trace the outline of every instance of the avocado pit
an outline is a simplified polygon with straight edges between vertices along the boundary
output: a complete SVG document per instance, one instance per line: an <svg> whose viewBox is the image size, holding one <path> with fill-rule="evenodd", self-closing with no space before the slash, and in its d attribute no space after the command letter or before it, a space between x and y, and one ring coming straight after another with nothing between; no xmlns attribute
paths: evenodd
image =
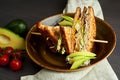
<svg viewBox="0 0 120 80"><path fill-rule="evenodd" d="M8 44L10 42L10 38L6 35L2 34L0 34L0 43L3 44Z"/></svg>

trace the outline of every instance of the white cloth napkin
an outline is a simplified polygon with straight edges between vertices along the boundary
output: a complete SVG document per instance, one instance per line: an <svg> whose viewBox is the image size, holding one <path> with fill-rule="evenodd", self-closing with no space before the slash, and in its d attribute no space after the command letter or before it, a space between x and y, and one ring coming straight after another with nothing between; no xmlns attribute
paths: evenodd
<svg viewBox="0 0 120 80"><path fill-rule="evenodd" d="M118 80L118 79L112 68L107 59L104 60L93 67L89 68L85 70L72 72L65 73L63 72L59 72L43 69L41 70L37 73L33 75L31 75L21 76L21 80ZM100 17L98 18L104 19L103 16L103 14L99 3L98 0L68 0L68 2L65 9L64 8L63 13L71 12L75 12L77 6L78 8L78 6L81 7L83 9L84 6L92 6L94 9L95 16Z"/></svg>

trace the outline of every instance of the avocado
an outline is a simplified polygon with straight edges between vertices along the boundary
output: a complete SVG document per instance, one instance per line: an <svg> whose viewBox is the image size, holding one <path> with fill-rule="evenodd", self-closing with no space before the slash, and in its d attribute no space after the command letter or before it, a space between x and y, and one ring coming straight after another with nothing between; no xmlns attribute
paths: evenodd
<svg viewBox="0 0 120 80"><path fill-rule="evenodd" d="M1 28L0 26L0 47L3 48L8 47L9 46L14 48L15 49L23 49L21 50L25 49L25 42L23 38L11 31L5 28Z"/></svg>
<svg viewBox="0 0 120 80"><path fill-rule="evenodd" d="M10 30L16 34L18 34L20 36L25 38L28 31L28 26L26 22L24 20L20 19L15 19L11 21L5 26L4 27Z"/></svg>
<svg viewBox="0 0 120 80"><path fill-rule="evenodd" d="M74 62L73 63L70 69L74 69L78 68L82 65L83 65L85 64L83 63L87 61L91 59L88 57L86 57L82 59L79 59Z"/></svg>

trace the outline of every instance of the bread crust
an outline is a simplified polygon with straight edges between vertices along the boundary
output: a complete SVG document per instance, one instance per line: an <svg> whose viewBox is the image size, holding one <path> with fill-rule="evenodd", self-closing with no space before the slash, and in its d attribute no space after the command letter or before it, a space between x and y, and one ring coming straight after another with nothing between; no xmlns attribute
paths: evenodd
<svg viewBox="0 0 120 80"><path fill-rule="evenodd" d="M96 23L95 19L94 12L93 8L90 6L88 6L88 17L89 21L88 19L89 27L90 27L88 31L89 32L88 35L88 39L89 39L87 43L88 47L87 45L87 51L92 51L92 49L94 45L93 39L94 40L96 36Z"/></svg>
<svg viewBox="0 0 120 80"><path fill-rule="evenodd" d="M63 45L65 49L67 54L73 53L75 48L75 36L74 29L70 27L66 27L60 26L60 30L62 39Z"/></svg>
<svg viewBox="0 0 120 80"><path fill-rule="evenodd" d="M38 24L37 22L37 26L39 30L42 35L42 36L46 42L49 48L52 52L56 53L56 45L58 41L59 35L60 37L59 30L60 32L59 26L56 26L56 27L44 25L39 22Z"/></svg>

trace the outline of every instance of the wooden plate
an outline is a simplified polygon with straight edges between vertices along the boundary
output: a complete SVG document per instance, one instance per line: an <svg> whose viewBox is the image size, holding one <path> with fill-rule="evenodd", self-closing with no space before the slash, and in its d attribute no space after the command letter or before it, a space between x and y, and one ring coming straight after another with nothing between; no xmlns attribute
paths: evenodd
<svg viewBox="0 0 120 80"><path fill-rule="evenodd" d="M66 72L81 70L85 69L97 64L98 63L109 56L111 54L115 47L116 43L116 36L114 30L113 31L112 26L107 23L107 22L100 19L96 17L95 20L96 18L97 30L97 39L109 41L108 42L107 44L103 43L95 43L94 50L94 51L97 55L97 58L95 60L91 61L91 65L72 70L68 69L70 68L70 65L66 63L65 59L66 55L62 55L57 53L56 54L51 52L47 47L45 42L41 36L40 35L36 35L30 33L33 31L34 32L39 32L35 24L29 31L27 35L25 44L26 48L26 50L30 58L37 64L42 67L50 70ZM60 14L56 15L46 18L43 20L41 22L46 25L54 25L59 21L61 20L61 15L62 15L64 14ZM73 14L69 13L71 14L66 14L72 16Z"/></svg>

